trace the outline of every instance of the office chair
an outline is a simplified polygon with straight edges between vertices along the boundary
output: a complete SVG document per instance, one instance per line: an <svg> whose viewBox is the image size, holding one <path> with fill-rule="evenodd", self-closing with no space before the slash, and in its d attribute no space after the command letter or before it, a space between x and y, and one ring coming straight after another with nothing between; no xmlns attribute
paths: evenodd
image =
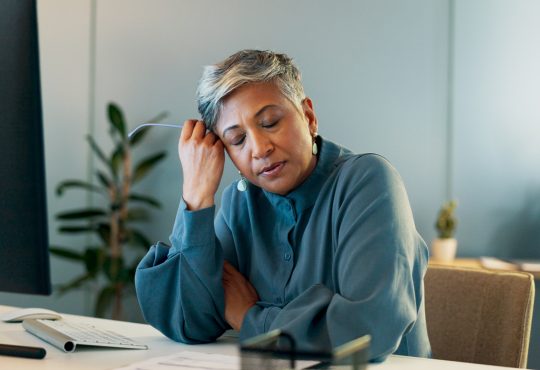
<svg viewBox="0 0 540 370"><path fill-rule="evenodd" d="M449 360L512 367L526 368L527 360L535 291L533 276L522 272L508 272L447 266L429 265L425 280L425 303L427 327L434 359Z"/></svg>

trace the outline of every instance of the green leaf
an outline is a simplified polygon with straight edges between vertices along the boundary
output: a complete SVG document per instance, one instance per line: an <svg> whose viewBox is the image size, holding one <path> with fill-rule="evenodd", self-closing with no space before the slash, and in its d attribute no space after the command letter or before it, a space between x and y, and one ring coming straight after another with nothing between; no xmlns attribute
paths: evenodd
<svg viewBox="0 0 540 370"><path fill-rule="evenodd" d="M96 175L101 184L108 189L110 189L113 185L112 181L102 172L98 170L96 171Z"/></svg>
<svg viewBox="0 0 540 370"><path fill-rule="evenodd" d="M152 242L141 232L137 230L133 229L132 229L128 231L128 236L130 243L136 246L142 247L145 251L149 249L152 244Z"/></svg>
<svg viewBox="0 0 540 370"><path fill-rule="evenodd" d="M62 226L58 228L59 233L60 232L71 233L78 233L96 231L96 227L92 225L88 225L86 226Z"/></svg>
<svg viewBox="0 0 540 370"><path fill-rule="evenodd" d="M146 121L147 122L154 123L159 122L167 117L168 117L169 113L166 111L162 111L164 112L161 112L156 116Z"/></svg>
<svg viewBox="0 0 540 370"><path fill-rule="evenodd" d="M96 317L105 317L106 310L111 304L114 297L115 291L114 286L105 286L99 293L96 301L95 312Z"/></svg>
<svg viewBox="0 0 540 370"><path fill-rule="evenodd" d="M89 143L91 148L98 158L110 169L112 169L111 163L110 163L108 159L104 153L95 141L92 136L88 135L87 134L87 139Z"/></svg>
<svg viewBox="0 0 540 370"><path fill-rule="evenodd" d="M151 128L151 126L147 126L140 129L134 134L133 135L129 140L131 146L134 146L142 140L146 135Z"/></svg>
<svg viewBox="0 0 540 370"><path fill-rule="evenodd" d="M124 117L122 112L118 105L114 103L108 103L108 114L109 120L112 126L120 135L122 139L126 139L126 127Z"/></svg>
<svg viewBox="0 0 540 370"><path fill-rule="evenodd" d="M87 209L67 211L57 214L56 217L59 220L72 220L88 218L93 218L107 215L107 212L101 209L93 208L89 208Z"/></svg>
<svg viewBox="0 0 540 370"><path fill-rule="evenodd" d="M56 192L57 195L59 196L63 195L64 191L69 188L80 188L98 193L103 193L102 189L97 186L90 183L85 182L78 180L66 180L57 185Z"/></svg>
<svg viewBox="0 0 540 370"><path fill-rule="evenodd" d="M130 144L133 146L140 142L151 128L152 127L146 127L141 129L133 135L130 139ZM168 112L161 112L161 113L149 120L145 121L146 122L155 123L160 121L167 117L169 115Z"/></svg>
<svg viewBox="0 0 540 370"><path fill-rule="evenodd" d="M58 290L58 294L62 295L67 292L74 289L80 288L81 285L87 281L92 279L92 276L90 276L86 274L85 274L78 277L67 283L68 284L59 285Z"/></svg>
<svg viewBox="0 0 540 370"><path fill-rule="evenodd" d="M97 226L96 230L104 244L105 245L109 245L110 241L110 225L107 223L99 223Z"/></svg>
<svg viewBox="0 0 540 370"><path fill-rule="evenodd" d="M126 285L130 285L135 280L131 279L130 281L130 268L129 268L124 265L122 265L119 271L118 270L116 281L122 283L124 287Z"/></svg>
<svg viewBox="0 0 540 370"><path fill-rule="evenodd" d="M140 180L158 163L166 156L166 152L161 152L156 154L155 154L145 158L136 166L134 173L132 182L135 183Z"/></svg>
<svg viewBox="0 0 540 370"><path fill-rule="evenodd" d="M135 276L139 261L143 258L141 257L137 259L134 264L127 269L129 278L129 282L131 283L135 281ZM129 286L134 286L133 284L129 284Z"/></svg>
<svg viewBox="0 0 540 370"><path fill-rule="evenodd" d="M89 275L95 277L102 268L104 251L100 248L86 248L84 255L84 260L88 276Z"/></svg>
<svg viewBox="0 0 540 370"><path fill-rule="evenodd" d="M131 193L128 199L131 201L136 202L140 202L145 203L156 208L161 208L161 205L159 201L152 197L144 195L139 194L135 194Z"/></svg>
<svg viewBox="0 0 540 370"><path fill-rule="evenodd" d="M111 157L111 164L114 178L118 178L118 172L120 168L123 161L124 150L124 146L122 144L118 144Z"/></svg>
<svg viewBox="0 0 540 370"><path fill-rule="evenodd" d="M82 254L75 252L63 247L55 246L51 246L50 245L49 250L51 254L59 257L74 261L82 261L84 258Z"/></svg>
<svg viewBox="0 0 540 370"><path fill-rule="evenodd" d="M146 209L140 208L132 208L128 210L127 219L129 221L147 221L149 218L148 212Z"/></svg>
<svg viewBox="0 0 540 370"><path fill-rule="evenodd" d="M105 258L103 268L104 272L111 282L118 282L122 280L122 276L126 274L122 271L125 270L124 261L122 257L111 257L109 256Z"/></svg>

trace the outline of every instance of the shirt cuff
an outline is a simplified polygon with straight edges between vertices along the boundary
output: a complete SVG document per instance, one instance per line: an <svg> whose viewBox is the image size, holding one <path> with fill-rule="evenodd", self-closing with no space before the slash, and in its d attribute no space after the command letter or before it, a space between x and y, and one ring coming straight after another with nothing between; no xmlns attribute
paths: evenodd
<svg viewBox="0 0 540 370"><path fill-rule="evenodd" d="M187 205L182 198L180 203L170 239L174 247L180 246L179 251L183 251L193 246L198 246L210 243L214 243L215 239L214 223L215 205L205 208L199 210L191 211L187 209Z"/></svg>
<svg viewBox="0 0 540 370"><path fill-rule="evenodd" d="M244 318L239 337L241 342L247 339L267 332L271 324L280 311L281 309L275 306L266 307L262 307L259 305L253 305L247 312Z"/></svg>

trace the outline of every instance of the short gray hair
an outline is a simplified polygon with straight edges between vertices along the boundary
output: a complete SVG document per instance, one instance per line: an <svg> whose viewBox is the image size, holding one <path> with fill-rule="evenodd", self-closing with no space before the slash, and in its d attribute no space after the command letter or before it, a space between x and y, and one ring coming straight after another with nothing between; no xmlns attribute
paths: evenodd
<svg viewBox="0 0 540 370"><path fill-rule="evenodd" d="M291 59L285 54L281 54L266 50L266 51L246 49L233 54L221 62L205 67L197 91L197 97L198 109L208 130L214 130L222 105L223 99L236 89L248 83L274 82L283 95L299 109L305 96L304 90L302 85L300 72Z"/></svg>

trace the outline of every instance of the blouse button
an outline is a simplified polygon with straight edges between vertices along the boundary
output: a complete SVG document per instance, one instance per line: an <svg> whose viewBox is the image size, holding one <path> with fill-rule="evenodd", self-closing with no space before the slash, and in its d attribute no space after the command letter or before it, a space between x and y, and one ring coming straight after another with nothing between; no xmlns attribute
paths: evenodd
<svg viewBox="0 0 540 370"><path fill-rule="evenodd" d="M285 261L289 261L291 258L291 254L289 253L285 253L284 257Z"/></svg>

